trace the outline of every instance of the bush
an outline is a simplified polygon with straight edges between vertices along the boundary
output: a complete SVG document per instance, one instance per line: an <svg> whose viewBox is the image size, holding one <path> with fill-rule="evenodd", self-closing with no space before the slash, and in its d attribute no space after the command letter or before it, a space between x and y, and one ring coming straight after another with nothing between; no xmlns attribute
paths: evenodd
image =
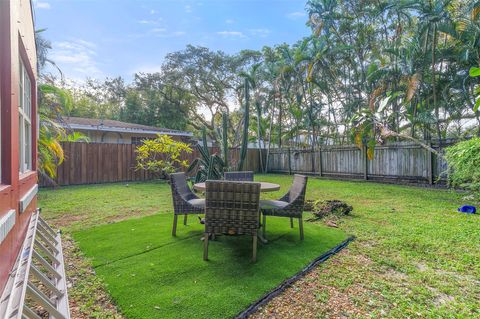
<svg viewBox="0 0 480 319"><path fill-rule="evenodd" d="M446 149L446 153L445 157L447 161L449 169L448 172L448 181L450 186L465 188L476 192L480 191L480 138L472 138L472 139L460 142Z"/></svg>
<svg viewBox="0 0 480 319"><path fill-rule="evenodd" d="M181 153L191 153L192 150L188 144L173 140L170 136L158 134L157 138L144 140L142 144L136 149L137 157L136 169L152 172L160 176L166 174L174 173L179 167L188 167L188 161L180 159Z"/></svg>

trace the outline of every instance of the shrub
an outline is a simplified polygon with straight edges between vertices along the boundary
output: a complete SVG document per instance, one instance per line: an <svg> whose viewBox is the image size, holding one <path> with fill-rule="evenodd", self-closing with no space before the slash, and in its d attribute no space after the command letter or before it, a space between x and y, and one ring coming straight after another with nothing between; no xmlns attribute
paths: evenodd
<svg viewBox="0 0 480 319"><path fill-rule="evenodd" d="M446 149L446 153L445 157L447 161L449 169L448 179L449 185L456 187L460 187L475 191L480 191L480 138L477 137L464 141L458 143Z"/></svg>
<svg viewBox="0 0 480 319"><path fill-rule="evenodd" d="M174 173L179 168L184 167L188 167L188 163L187 160L182 160L180 157L182 153L191 153L192 150L188 144L173 140L170 136L158 134L157 138L144 140L142 144L136 149L137 157L136 169L148 171L156 174L160 176L166 174Z"/></svg>

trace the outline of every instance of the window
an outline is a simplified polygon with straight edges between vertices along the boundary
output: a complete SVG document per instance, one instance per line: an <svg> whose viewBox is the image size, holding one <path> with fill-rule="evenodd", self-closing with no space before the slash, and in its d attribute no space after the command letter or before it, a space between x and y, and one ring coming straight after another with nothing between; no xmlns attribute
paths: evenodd
<svg viewBox="0 0 480 319"><path fill-rule="evenodd" d="M25 67L21 59L20 58L19 81L19 172L22 173L32 169L32 137L31 114L32 116L31 82Z"/></svg>

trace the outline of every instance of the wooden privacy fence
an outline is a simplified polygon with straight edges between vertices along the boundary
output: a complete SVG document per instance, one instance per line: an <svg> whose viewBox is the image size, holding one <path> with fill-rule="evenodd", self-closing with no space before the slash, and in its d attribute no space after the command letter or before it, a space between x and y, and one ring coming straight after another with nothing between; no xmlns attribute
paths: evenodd
<svg viewBox="0 0 480 319"><path fill-rule="evenodd" d="M45 178L40 178L39 186L69 185L90 184L115 182L138 181L152 180L157 177L155 175L141 170L135 170L136 159L136 155L135 151L136 145L130 144L81 143L69 142L63 142L62 145L65 155L65 160L57 169L57 175L53 182ZM248 150L245 169L248 170L258 171L259 155L258 150ZM237 163L239 155L239 149L231 149L229 153L230 163ZM182 159L186 159L190 164L199 154L194 147L193 152L185 155ZM218 148L211 148L211 152L220 152Z"/></svg>
<svg viewBox="0 0 480 319"><path fill-rule="evenodd" d="M396 182L403 183L431 183L444 182L444 177L447 166L445 160L416 144L406 143L391 143L389 144L375 147L374 157L371 161L367 159L366 149L359 149L356 145L336 146L324 146L319 150L274 149L270 151L268 166L269 172L295 173L312 174L326 177L359 179ZM438 144L432 144L432 148L442 152Z"/></svg>
<svg viewBox="0 0 480 319"><path fill-rule="evenodd" d="M376 146L373 160L367 160L366 149L360 149L354 145L338 146L322 146L321 150L273 149L269 151L268 172L289 173L298 173L336 178L360 179L404 183L426 183L432 184L445 181L443 174L447 167L444 160L416 144L406 143L391 143L383 146ZM151 180L157 177L152 174L139 170L135 170L136 156L135 150L136 145L126 144L82 143L62 142L66 159L57 169L57 176L53 182L41 177L39 182L41 186L90 184L101 183ZM245 170L260 171L260 152L256 149L248 149ZM240 149L229 149L229 161L230 167L235 167L238 162ZM183 156L190 164L199 154L194 148L192 153ZM442 148L433 142L432 147L442 153ZM210 149L211 153L216 152L221 153L217 147ZM262 150L264 165L267 151Z"/></svg>

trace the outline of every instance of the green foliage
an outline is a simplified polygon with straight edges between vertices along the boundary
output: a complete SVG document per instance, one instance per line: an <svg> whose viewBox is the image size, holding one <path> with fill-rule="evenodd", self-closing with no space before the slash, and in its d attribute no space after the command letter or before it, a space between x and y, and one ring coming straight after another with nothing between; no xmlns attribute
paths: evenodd
<svg viewBox="0 0 480 319"><path fill-rule="evenodd" d="M480 192L480 138L478 137L463 141L447 148L445 156L448 162L449 172L448 176L449 182L452 186L466 188L476 192Z"/></svg>
<svg viewBox="0 0 480 319"><path fill-rule="evenodd" d="M39 92L39 116L40 120L39 127L38 150L38 155L39 161L38 170L44 177L52 179L56 177L56 169L64 160L64 153L60 141L66 141L75 142L79 141L88 142L88 138L82 134L77 132L71 133L58 123L57 119L71 110L72 106L72 99L69 92L49 84L42 84L38 86Z"/></svg>
<svg viewBox="0 0 480 319"><path fill-rule="evenodd" d="M156 139L147 139L143 140L142 144L136 148L137 157L136 160L136 170L143 170L160 175L169 174L174 172L183 167L188 167L188 161L180 159L183 153L191 153L192 150L188 144L174 140L168 135L157 134Z"/></svg>
<svg viewBox="0 0 480 319"><path fill-rule="evenodd" d="M262 106L256 110L257 126L249 131L256 131L257 141L263 138L274 147L315 147L324 143L348 143L352 125L359 125L364 144L395 140L408 136L415 140L441 139L460 136L468 132L480 133L478 110L480 105L478 79L478 67L480 52L480 11L478 1L424 0L358 1L308 0L306 6L311 34L291 45L283 44L263 48L259 51L245 50L233 55L203 47L188 45L185 49L167 54L159 72L136 74L133 83L125 84L121 78L101 82L89 81L75 96L71 115L116 119L147 125L200 132L205 125L211 138L221 139L221 134L215 135L221 122L219 115L225 113L229 115L228 138L231 145L238 148L249 138L244 134L245 78L249 80L250 104ZM356 115L363 116L369 111L370 124L351 120ZM268 123L262 131L263 119Z"/></svg>
<svg viewBox="0 0 480 319"><path fill-rule="evenodd" d="M202 131L202 145L198 144L197 143L196 147L201 157L196 158L190 165L187 172L190 173L196 170L195 180L194 178L195 183L202 182L209 180L219 180L223 178L225 167L225 163L222 159L218 154L210 154L207 142L206 131L206 127Z"/></svg>
<svg viewBox="0 0 480 319"><path fill-rule="evenodd" d="M474 112L477 112L479 110L480 106L480 85L477 84L474 88L475 103L473 108ZM471 77L479 77L480 75L480 68L476 67L472 67L469 71L470 78Z"/></svg>

